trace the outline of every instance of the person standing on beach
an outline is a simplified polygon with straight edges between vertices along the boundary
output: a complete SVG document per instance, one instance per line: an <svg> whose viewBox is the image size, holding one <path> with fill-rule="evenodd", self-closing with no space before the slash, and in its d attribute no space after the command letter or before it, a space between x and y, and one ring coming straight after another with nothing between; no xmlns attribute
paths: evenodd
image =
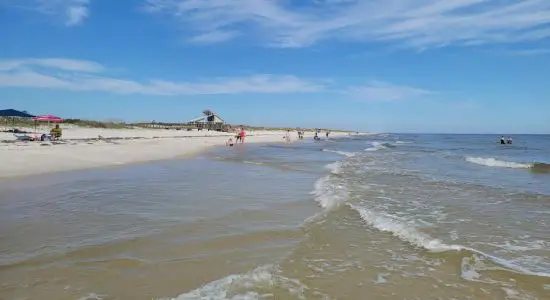
<svg viewBox="0 0 550 300"><path fill-rule="evenodd" d="M289 143L291 142L290 134L290 130L287 130L287 134L286 132L284 139L285 137L286 142Z"/></svg>
<svg viewBox="0 0 550 300"><path fill-rule="evenodd" d="M239 129L237 129L236 132L235 139L235 143L238 143L240 141L240 137L241 138Z"/></svg>
<svg viewBox="0 0 550 300"><path fill-rule="evenodd" d="M318 135L318 131L316 131L314 137L314 141L319 141L320 139Z"/></svg>
<svg viewBox="0 0 550 300"><path fill-rule="evenodd" d="M241 130L239 134L240 138L241 144L244 143L245 135L246 135L245 132L244 128L241 128Z"/></svg>

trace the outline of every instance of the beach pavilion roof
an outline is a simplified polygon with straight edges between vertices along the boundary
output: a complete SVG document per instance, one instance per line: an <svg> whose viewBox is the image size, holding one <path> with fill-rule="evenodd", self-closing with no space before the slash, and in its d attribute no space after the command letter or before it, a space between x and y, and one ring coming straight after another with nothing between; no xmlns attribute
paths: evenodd
<svg viewBox="0 0 550 300"><path fill-rule="evenodd" d="M12 109L3 109L5 110L0 110L0 117L14 117L31 118L35 116L25 112Z"/></svg>
<svg viewBox="0 0 550 300"><path fill-rule="evenodd" d="M187 121L187 123L225 123L225 121L218 115L214 113L210 114L212 115L204 115L200 117L195 118L191 120ZM209 122L209 117L212 118Z"/></svg>

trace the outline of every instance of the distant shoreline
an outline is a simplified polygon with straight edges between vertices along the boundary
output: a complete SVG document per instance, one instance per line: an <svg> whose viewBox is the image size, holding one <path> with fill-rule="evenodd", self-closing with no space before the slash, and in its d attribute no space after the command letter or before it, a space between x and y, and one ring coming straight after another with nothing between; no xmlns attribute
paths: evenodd
<svg viewBox="0 0 550 300"><path fill-rule="evenodd" d="M63 129L63 140L56 142L17 141L12 133L0 133L0 161L0 179L22 177L57 172L104 167L116 166L153 161L180 158L187 158L214 146L224 146L233 133L210 131L184 131L153 129L120 129L86 128L71 126ZM263 130L247 132L245 143L282 143L286 131L272 130ZM349 132L331 132L330 137L347 136ZM295 130L291 136L292 141L297 141L297 135ZM314 137L312 132L306 132L306 139Z"/></svg>

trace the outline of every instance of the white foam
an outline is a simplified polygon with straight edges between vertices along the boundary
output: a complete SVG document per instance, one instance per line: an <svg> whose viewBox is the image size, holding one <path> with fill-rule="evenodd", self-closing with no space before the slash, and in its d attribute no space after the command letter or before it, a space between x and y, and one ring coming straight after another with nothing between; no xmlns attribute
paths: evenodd
<svg viewBox="0 0 550 300"><path fill-rule="evenodd" d="M369 151L369 152L381 150L384 150L389 148L388 145L391 145L387 142L377 142L375 141L371 143L372 147L366 148L365 151Z"/></svg>
<svg viewBox="0 0 550 300"><path fill-rule="evenodd" d="M378 277L374 280L373 281L374 284L383 284L388 282L387 277L391 274L387 273L378 273L377 276Z"/></svg>
<svg viewBox="0 0 550 300"><path fill-rule="evenodd" d="M413 226L399 222L395 217L374 212L366 208L348 204L353 209L358 212L361 218L370 226L382 231L389 232L400 239L409 243L415 246L420 247L433 252L458 251L467 250L482 256L497 264L517 273L535 276L546 277L550 277L550 273L532 271L513 262L507 260L478 250L467 246L452 244L446 244L439 240L419 231Z"/></svg>
<svg viewBox="0 0 550 300"><path fill-rule="evenodd" d="M106 296L107 295L102 295L94 293L89 293L88 295L78 298L78 300L101 300L105 298Z"/></svg>
<svg viewBox="0 0 550 300"><path fill-rule="evenodd" d="M246 274L236 275L230 275L226 277L209 283L192 291L180 295L175 298L167 298L174 300L201 299L221 300L228 299L239 300L260 299L261 295L257 292L251 291L245 291L255 286L259 287L264 286L272 286L274 278L271 272L272 266L269 265L260 267Z"/></svg>
<svg viewBox="0 0 550 300"><path fill-rule="evenodd" d="M191 299L195 300L199 299L218 300L246 300L272 298L274 294L267 292L275 286L281 287L288 292L291 297L295 299L305 299L304 291L308 288L297 280L290 279L275 274L275 269L273 265L266 265L257 268L245 274L231 275L204 285L192 291L180 295L175 298L162 298L166 300L186 300Z"/></svg>
<svg viewBox="0 0 550 300"><path fill-rule="evenodd" d="M243 163L248 164L262 165L265 163L259 162L247 161L245 160L244 159Z"/></svg>
<svg viewBox="0 0 550 300"><path fill-rule="evenodd" d="M465 257L463 257L461 263L461 277L466 280L471 281L477 281L477 280L480 276L480 275L475 269L475 265L477 262L475 257L471 258ZM472 258L475 261L471 262Z"/></svg>
<svg viewBox="0 0 550 300"><path fill-rule="evenodd" d="M510 288L504 287L502 289L506 294L506 299L512 300L510 299L527 300L536 300L537 298L527 294L523 291L521 292Z"/></svg>
<svg viewBox="0 0 550 300"><path fill-rule="evenodd" d="M323 149L324 152L327 152L334 153L348 157L352 157L356 155L357 154L353 152L349 152L337 150Z"/></svg>
<svg viewBox="0 0 550 300"><path fill-rule="evenodd" d="M392 233L395 236L418 247L424 248L431 251L440 252L450 250L462 250L462 247L457 245L446 245L439 240L431 237L428 235L420 232L411 226L400 222L389 216L385 216L381 214L378 214L368 209L350 204L349 206L358 212L363 220L369 225L379 230Z"/></svg>
<svg viewBox="0 0 550 300"><path fill-rule="evenodd" d="M330 172L334 174L339 174L341 171L342 165L343 164L339 161L332 163L325 166L327 168L332 171Z"/></svg>
<svg viewBox="0 0 550 300"><path fill-rule="evenodd" d="M396 144L410 144L414 142L411 141L396 141Z"/></svg>
<svg viewBox="0 0 550 300"><path fill-rule="evenodd" d="M492 167L516 168L531 168L533 164L529 164L512 162L498 160L492 157L488 158L478 157L474 157L468 156L467 158L466 156L466 161L477 164Z"/></svg>
<svg viewBox="0 0 550 300"><path fill-rule="evenodd" d="M348 196L348 192L345 186L331 182L331 178L330 175L317 180L313 193L315 196L315 200L325 209L331 209L336 207L345 202Z"/></svg>
<svg viewBox="0 0 550 300"><path fill-rule="evenodd" d="M535 240L531 241L506 241L502 244L489 243L489 245L495 246L500 248L506 251L515 252L519 252L537 250L543 250L550 249L550 243L546 242L542 240Z"/></svg>

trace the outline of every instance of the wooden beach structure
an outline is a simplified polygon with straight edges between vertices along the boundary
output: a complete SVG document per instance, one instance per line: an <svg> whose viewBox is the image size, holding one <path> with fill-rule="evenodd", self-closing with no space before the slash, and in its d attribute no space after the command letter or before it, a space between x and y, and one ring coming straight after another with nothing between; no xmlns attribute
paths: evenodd
<svg viewBox="0 0 550 300"><path fill-rule="evenodd" d="M194 127L200 130L206 129L208 130L223 131L227 131L230 127L219 115L214 112L210 110L204 110L203 115L197 118L190 120L185 124L188 126Z"/></svg>
<svg viewBox="0 0 550 300"><path fill-rule="evenodd" d="M210 110L204 110L202 116L193 119L183 123L175 123L157 122L153 121L150 123L135 123L130 125L135 126L147 128L166 129L187 130L191 130L195 129L200 130L207 129L205 130L224 131L229 131L232 127L224 121L219 115L214 112Z"/></svg>

